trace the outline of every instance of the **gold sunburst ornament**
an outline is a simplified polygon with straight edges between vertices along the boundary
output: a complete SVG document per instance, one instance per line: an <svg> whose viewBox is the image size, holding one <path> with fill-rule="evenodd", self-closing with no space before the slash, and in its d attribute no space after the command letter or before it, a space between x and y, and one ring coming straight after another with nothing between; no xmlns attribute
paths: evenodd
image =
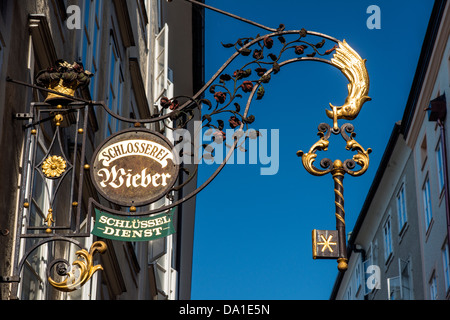
<svg viewBox="0 0 450 320"><path fill-rule="evenodd" d="M43 162L42 166L42 170L45 176L49 178L57 178L61 176L65 171L67 164L66 166L66 161L60 156L50 156Z"/></svg>

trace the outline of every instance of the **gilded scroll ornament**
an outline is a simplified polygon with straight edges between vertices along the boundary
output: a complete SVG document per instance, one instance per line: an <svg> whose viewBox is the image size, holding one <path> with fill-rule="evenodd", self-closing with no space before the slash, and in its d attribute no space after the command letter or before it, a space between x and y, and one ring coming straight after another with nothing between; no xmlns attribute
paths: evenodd
<svg viewBox="0 0 450 320"><path fill-rule="evenodd" d="M107 249L107 245L102 241L98 241L93 243L91 247L89 252L84 249L77 251L78 259L72 263L74 271L65 272L64 276L68 276L65 280L61 282L57 282L50 277L49 275L48 279L49 283L55 288L60 291L67 292L71 292L76 290L82 287L89 280L90 280L94 273L99 270L103 270L103 267L100 265L93 265L93 256L96 252L100 253L104 253Z"/></svg>
<svg viewBox="0 0 450 320"><path fill-rule="evenodd" d="M372 151L369 147L366 151L354 138L353 127L351 124L345 124L336 132L331 130L331 128L328 124L322 123L319 127L319 132L318 134L321 138L312 146L308 152L298 151L297 155L302 158L302 164L309 173L316 176L322 176L331 172L336 168L336 160L334 163L329 159L325 158L320 162L320 166L324 169L320 169L314 166L317 156L316 151L327 151L329 144L328 138L329 138L332 131L335 134L341 133L342 137L347 141L346 150L355 151L358 153L353 156L352 160L348 160L344 161L342 168L345 172L353 176L359 176L367 171L369 164L369 155ZM355 166L355 163L362 167L356 171L352 170Z"/></svg>
<svg viewBox="0 0 450 320"><path fill-rule="evenodd" d="M373 151L369 147L366 151L356 140L352 139L348 139L346 149L349 150L355 151L359 152L357 154L353 156L353 161L357 164L361 166L361 169L357 171L353 171L348 168L346 171L349 174L353 176L359 176L366 172L369 166L369 154Z"/></svg>

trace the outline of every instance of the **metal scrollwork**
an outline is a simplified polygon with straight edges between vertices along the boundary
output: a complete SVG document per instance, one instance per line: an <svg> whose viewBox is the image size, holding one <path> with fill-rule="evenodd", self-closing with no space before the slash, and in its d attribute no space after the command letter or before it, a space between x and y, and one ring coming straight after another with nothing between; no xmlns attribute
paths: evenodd
<svg viewBox="0 0 450 320"><path fill-rule="evenodd" d="M346 245L344 197L344 188L343 181L345 173L355 177L363 174L367 171L369 164L369 155L372 151L369 147L366 151L355 139L354 127L351 123L346 123L336 130L336 122L332 127L325 123L322 123L318 126L320 139L312 146L308 152L298 151L297 155L302 158L303 167L311 174L317 176L322 176L331 173L334 183L336 228L338 232L339 243L338 268L341 271L345 271L348 267L347 262ZM343 162L338 159L332 162L328 157L321 160L320 165L323 169L320 169L314 166L317 156L316 151L327 151L329 144L328 140L332 133L336 135L340 134L346 142L346 150L355 151L357 152L352 159L348 159ZM361 167L359 170L354 170L357 164Z"/></svg>
<svg viewBox="0 0 450 320"><path fill-rule="evenodd" d="M104 269L101 265L93 265L93 257L96 252L103 253L107 250L107 246L103 241L98 241L93 243L89 252L84 249L77 251L78 259L71 264L75 267L71 270L68 262L63 259L57 259L50 264L48 268L48 280L51 285L58 290L64 292L71 292L77 290L87 282L93 275L96 271ZM56 273L60 276L66 276L67 278L61 282L57 282L51 278L50 271L54 266L56 269Z"/></svg>
<svg viewBox="0 0 450 320"><path fill-rule="evenodd" d="M317 176L322 176L331 172L335 169L336 164L327 158L321 159L320 166L324 169L320 169L313 165L317 157L317 151L327 151L329 144L328 140L331 134L341 134L341 135L347 143L345 149L358 152L352 159L345 160L341 168L347 173L353 176L359 176L363 174L367 171L369 164L369 155L372 151L369 147L366 151L353 137L357 135L353 132L354 128L352 124L347 123L341 126L341 127L336 133L327 123L321 123L318 128L319 130L318 134L321 138L313 145L307 153L300 150L296 154L303 159L302 160L303 165L310 174ZM355 163L362 167L358 170L354 172Z"/></svg>

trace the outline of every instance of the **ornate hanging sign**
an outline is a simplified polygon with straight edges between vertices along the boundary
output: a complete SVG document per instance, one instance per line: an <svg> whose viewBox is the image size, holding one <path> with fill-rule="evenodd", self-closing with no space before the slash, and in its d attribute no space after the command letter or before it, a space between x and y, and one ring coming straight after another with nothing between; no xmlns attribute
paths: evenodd
<svg viewBox="0 0 450 320"><path fill-rule="evenodd" d="M99 210L95 209L96 216L96 220L92 234L104 238L121 241L149 241L168 236L176 232L173 225L173 209L167 214L161 214L148 217L120 217L103 212Z"/></svg>
<svg viewBox="0 0 450 320"><path fill-rule="evenodd" d="M149 204L163 197L172 187L177 180L179 168L176 154L173 151L173 146L168 139L158 133L143 129L129 129L117 133L106 140L96 150L93 157L91 169L91 175L94 185L101 195L111 202L124 206L140 206Z"/></svg>
<svg viewBox="0 0 450 320"><path fill-rule="evenodd" d="M338 232L337 230L318 230L314 229L312 233L313 245L313 259L335 259L339 258Z"/></svg>

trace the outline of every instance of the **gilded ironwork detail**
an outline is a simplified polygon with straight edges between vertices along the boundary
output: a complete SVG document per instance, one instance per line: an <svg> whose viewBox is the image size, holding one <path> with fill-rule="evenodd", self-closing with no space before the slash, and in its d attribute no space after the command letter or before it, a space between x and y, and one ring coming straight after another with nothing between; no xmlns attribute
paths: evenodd
<svg viewBox="0 0 450 320"><path fill-rule="evenodd" d="M335 106L330 103L331 111L326 109L327 116L332 119L341 119L352 120L356 118L365 102L372 100L368 95L370 82L367 70L365 64L367 59L362 59L355 50L350 47L345 40L338 42L339 46L336 51L331 60L332 64L340 70L349 81L348 88L348 95L343 106Z"/></svg>
<svg viewBox="0 0 450 320"><path fill-rule="evenodd" d="M359 176L367 171L369 164L369 155L372 150L369 148L365 149L353 138L356 136L353 125L347 123L336 129L337 122L335 120L332 127L325 123L321 123L318 128L320 139L312 146L308 152L298 151L297 155L302 158L302 164L309 173L313 175L320 176L331 173L334 181L336 229L338 241L336 243L339 248L339 255L332 254L330 245L331 238L324 237L322 242L316 241L321 235L316 234L316 230L313 231L313 258L338 258L338 269L343 272L347 269L346 245L345 232L344 188L343 180L346 173L352 176ZM352 159L348 159L343 162L338 159L332 162L329 158L322 159L320 163L321 169L314 166L317 156L316 151L327 151L329 144L328 140L332 133L335 135L340 134L346 142L346 150L355 151L357 152ZM328 246L330 250L329 254L325 255L322 253ZM361 167L359 170L353 170L357 164ZM323 245L321 253L318 249L319 245Z"/></svg>
<svg viewBox="0 0 450 320"><path fill-rule="evenodd" d="M59 178L65 171L67 165L65 160L60 156L50 156L43 162L42 166L42 170L45 176L49 178Z"/></svg>
<svg viewBox="0 0 450 320"><path fill-rule="evenodd" d="M302 164L309 173L316 176L322 176L331 172L336 169L336 161L332 162L328 157L321 160L320 165L323 169L320 169L313 165L317 157L317 151L328 151L329 142L328 139L332 133L336 134L341 133L342 137L347 141L346 150L355 151L358 153L351 159L345 160L343 164L340 161L343 172L347 173L353 176L359 176L363 174L367 171L369 164L369 155L372 151L369 147L366 151L354 138L355 134L353 131L353 126L350 124L345 124L336 132L327 124L323 123L319 125L319 130L318 134L320 138L310 149L307 153L298 150L297 155L302 158ZM362 167L358 170L353 170L356 164Z"/></svg>
<svg viewBox="0 0 450 320"><path fill-rule="evenodd" d="M43 221L47 224L48 228L46 229L46 233L51 233L51 228L52 226L55 221L53 217L53 210L51 209L49 209L48 212L46 219Z"/></svg>
<svg viewBox="0 0 450 320"><path fill-rule="evenodd" d="M100 265L93 265L93 257L96 252L100 253L104 253L107 249L107 245L102 241L98 241L93 243L91 247L89 253L87 250L83 249L76 252L78 259L71 264L74 266L73 271L65 272L61 272L63 276L67 276L67 278L61 282L57 282L50 277L49 275L48 279L49 283L55 288L60 291L67 292L71 292L76 290L82 287L86 282L90 280L94 273L104 268ZM60 267L60 271L65 269Z"/></svg>
<svg viewBox="0 0 450 320"><path fill-rule="evenodd" d="M353 161L357 164L361 166L361 169L357 171L353 171L348 168L346 172L351 175L354 176L359 176L366 172L368 168L369 164L369 154L373 151L369 147L366 151L356 140L351 139L347 141L347 142L346 150L350 150L359 152L357 154L353 156Z"/></svg>
<svg viewBox="0 0 450 320"><path fill-rule="evenodd" d="M68 103L72 102L72 98L75 94L77 88L81 88L89 85L90 79L93 75L92 73L84 69L82 65L75 62L72 64L62 60L57 60L53 66L41 71L37 74L35 79L36 85L54 91L52 92L47 92L45 102L49 103L58 107L62 104L66 105Z"/></svg>
<svg viewBox="0 0 450 320"><path fill-rule="evenodd" d="M313 255L313 259L334 259L338 258L339 254L338 237L338 232L335 230L312 230Z"/></svg>

